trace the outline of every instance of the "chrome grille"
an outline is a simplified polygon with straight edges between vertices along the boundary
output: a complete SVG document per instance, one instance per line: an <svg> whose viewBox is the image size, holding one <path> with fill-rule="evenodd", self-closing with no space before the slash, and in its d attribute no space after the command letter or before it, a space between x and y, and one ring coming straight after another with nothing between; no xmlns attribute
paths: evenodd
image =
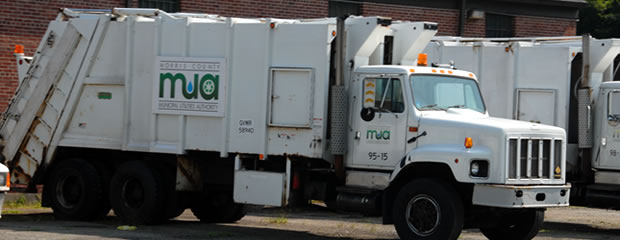
<svg viewBox="0 0 620 240"><path fill-rule="evenodd" d="M562 179L562 173L563 169L562 162L562 140L549 138L525 137L512 137L508 139L507 147L508 151L508 173L507 175L509 180L547 180Z"/></svg>

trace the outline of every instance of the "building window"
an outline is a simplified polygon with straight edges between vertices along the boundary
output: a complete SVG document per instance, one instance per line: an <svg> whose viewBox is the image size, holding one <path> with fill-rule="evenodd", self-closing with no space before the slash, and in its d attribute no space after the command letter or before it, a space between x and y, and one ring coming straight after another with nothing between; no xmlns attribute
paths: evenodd
<svg viewBox="0 0 620 240"><path fill-rule="evenodd" d="M486 37L514 37L513 31L513 27L514 17L505 15L493 14L487 13L485 17L486 21L485 27Z"/></svg>
<svg viewBox="0 0 620 240"><path fill-rule="evenodd" d="M328 13L329 17L337 17L353 15L361 15L362 11L361 10L361 5L360 3L348 2L342 1L344 2L336 1L329 1L328 6Z"/></svg>
<svg viewBox="0 0 620 240"><path fill-rule="evenodd" d="M141 8L154 8L162 10L169 13L179 12L180 10L180 6L179 1L181 0L139 0L138 3L138 7Z"/></svg>

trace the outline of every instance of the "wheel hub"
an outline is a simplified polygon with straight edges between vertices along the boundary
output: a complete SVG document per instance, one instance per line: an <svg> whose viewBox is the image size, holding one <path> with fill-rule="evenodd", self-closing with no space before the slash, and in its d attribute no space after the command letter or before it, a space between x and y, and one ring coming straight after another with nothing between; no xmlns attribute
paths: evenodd
<svg viewBox="0 0 620 240"><path fill-rule="evenodd" d="M406 211L406 215L407 223L410 229L416 234L420 236L428 236L435 232L439 225L441 212L438 204L436 200L430 196L422 194L423 195L418 195L411 199L407 205Z"/></svg>
<svg viewBox="0 0 620 240"><path fill-rule="evenodd" d="M63 207L68 209L73 207L78 204L82 195L82 185L77 176L67 176L57 181L56 194L59 204Z"/></svg>
<svg viewBox="0 0 620 240"><path fill-rule="evenodd" d="M141 183L137 179L133 179L124 183L121 195L124 203L126 207L133 208L137 208L141 207L144 202L144 189Z"/></svg>

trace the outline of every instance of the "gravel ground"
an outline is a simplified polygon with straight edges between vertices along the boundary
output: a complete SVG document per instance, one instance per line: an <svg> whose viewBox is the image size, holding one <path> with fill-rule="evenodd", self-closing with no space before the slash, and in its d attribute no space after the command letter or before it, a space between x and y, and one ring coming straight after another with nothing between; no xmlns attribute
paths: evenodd
<svg viewBox="0 0 620 240"><path fill-rule="evenodd" d="M0 239L106 239L280 239L284 240L299 239L398 239L396 233L392 225L380 225L380 218L365 217L353 214L338 214L319 207L311 209L300 211L283 210L276 208L254 208L241 220L234 224L207 224L198 222L189 210L184 212L181 216L162 225L152 226L139 226L134 230L117 230L120 223L111 215L101 221L89 222L56 221L48 208L32 209L15 209L0 220ZM535 239L582 239L586 240L601 239L618 239L620 235L620 211L573 207L567 208L551 209L546 212L546 222L541 231ZM464 230L459 239L472 240L487 239L476 230Z"/></svg>

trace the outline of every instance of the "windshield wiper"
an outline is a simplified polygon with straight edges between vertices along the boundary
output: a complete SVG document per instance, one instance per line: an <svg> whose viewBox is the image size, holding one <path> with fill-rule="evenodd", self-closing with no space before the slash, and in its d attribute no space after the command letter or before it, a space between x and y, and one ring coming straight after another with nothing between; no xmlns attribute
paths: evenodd
<svg viewBox="0 0 620 240"><path fill-rule="evenodd" d="M419 108L422 110L445 110L445 109L438 107L437 108L437 104L429 104L431 105L427 105Z"/></svg>
<svg viewBox="0 0 620 240"><path fill-rule="evenodd" d="M447 107L448 108L465 108L465 106L463 105L455 105Z"/></svg>

